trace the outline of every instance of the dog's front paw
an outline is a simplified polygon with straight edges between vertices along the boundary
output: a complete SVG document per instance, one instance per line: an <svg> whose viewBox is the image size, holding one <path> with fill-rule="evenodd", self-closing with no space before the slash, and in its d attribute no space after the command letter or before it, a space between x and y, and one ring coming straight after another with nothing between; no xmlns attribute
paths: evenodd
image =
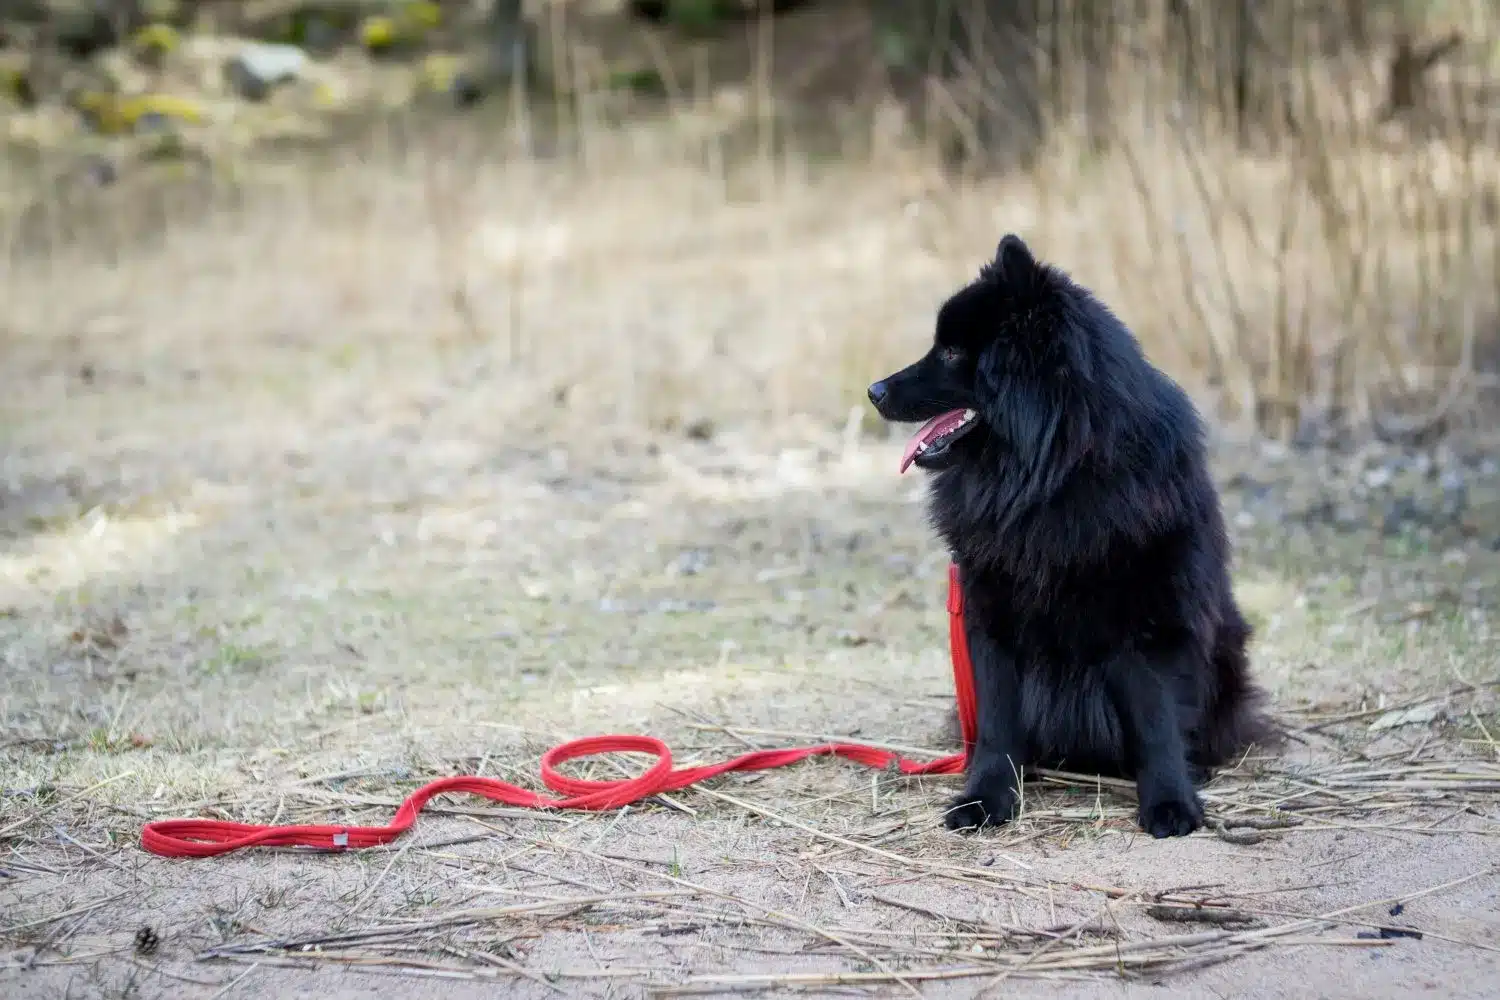
<svg viewBox="0 0 1500 1000"><path fill-rule="evenodd" d="M950 830L957 831L975 830L987 826L1001 826L1015 816L1017 802L1016 794L1008 788L998 792L981 791L975 792L967 790L952 801L944 817L945 826Z"/></svg>
<svg viewBox="0 0 1500 1000"><path fill-rule="evenodd" d="M1153 837L1159 839L1170 837L1187 836L1203 825L1204 815L1202 804L1195 792L1189 790L1184 793L1171 795L1154 801L1143 801L1140 809L1139 820L1142 829Z"/></svg>

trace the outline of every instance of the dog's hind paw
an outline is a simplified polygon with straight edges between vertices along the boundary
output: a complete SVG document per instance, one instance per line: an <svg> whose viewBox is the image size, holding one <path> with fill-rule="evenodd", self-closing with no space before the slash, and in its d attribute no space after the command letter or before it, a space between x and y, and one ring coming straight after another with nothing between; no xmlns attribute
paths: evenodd
<svg viewBox="0 0 1500 1000"><path fill-rule="evenodd" d="M970 831L985 827L1002 825L1011 819L1015 810L1013 799L1008 796L999 799L963 794L953 800L944 817L945 826L952 831Z"/></svg>
<svg viewBox="0 0 1500 1000"><path fill-rule="evenodd" d="M1204 817L1202 804L1196 795L1190 793L1185 799L1173 798L1142 805L1139 818L1142 829L1156 839L1186 836L1203 825Z"/></svg>

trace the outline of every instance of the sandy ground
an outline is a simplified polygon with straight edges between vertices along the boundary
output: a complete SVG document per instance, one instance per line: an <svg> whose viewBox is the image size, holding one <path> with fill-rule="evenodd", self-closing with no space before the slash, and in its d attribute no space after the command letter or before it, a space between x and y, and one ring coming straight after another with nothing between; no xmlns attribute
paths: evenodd
<svg viewBox="0 0 1500 1000"><path fill-rule="evenodd" d="M1500 971L1496 717L1484 682L1496 677L1490 614L1498 558L1487 535L1392 535L1295 514L1297 499L1338 484L1335 460L1222 442L1216 452L1241 553L1240 592L1261 629L1256 666L1297 738L1281 756L1250 759L1207 790L1216 816L1297 816L1297 826L1153 843L1131 827L1129 794L1073 779L1032 787L1024 820L1002 832L966 838L942 832L938 815L953 779L899 780L828 761L724 780L615 814L526 816L465 799L442 799L394 849L347 856L266 851L203 861L159 860L135 846L141 823L152 816L215 815L245 820L383 822L399 797L429 775L478 772L530 783L540 751L561 737L608 731L659 733L697 761L827 733L945 751L949 683L943 636L943 556L922 523L919 481L894 475L896 445L810 424L708 439L599 433L528 444L475 416L472 358L370 373L305 374L275 408L229 376L143 390L123 353L100 359L90 385L42 355L18 353L5 387L36 419L11 424L1 585L5 746L0 990L9 996L628 996L757 987L783 995L801 974L860 973L886 982L805 980L811 994L1321 997L1487 996ZM1148 914L1160 902L1232 910L1242 924L1181 923ZM385 937L291 947L288 942L395 926ZM598 777L641 766L624 759L589 766ZM1380 925L1418 929L1423 936L1378 938ZM1390 709L1420 707L1402 726ZM363 398L363 413L328 403Z"/></svg>

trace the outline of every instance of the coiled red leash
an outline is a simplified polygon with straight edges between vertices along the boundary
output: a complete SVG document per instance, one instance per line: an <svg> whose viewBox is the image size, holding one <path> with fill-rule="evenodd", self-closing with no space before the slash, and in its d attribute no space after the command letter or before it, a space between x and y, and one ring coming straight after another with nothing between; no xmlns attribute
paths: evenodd
<svg viewBox="0 0 1500 1000"><path fill-rule="evenodd" d="M964 626L963 600L957 565L950 565L948 601L950 648L964 752L923 763L904 758L894 752L858 743L829 743L816 746L755 751L718 764L674 769L670 748L662 741L650 736L606 735L573 740L550 749L541 759L540 772L543 783L563 798L550 798L498 779L462 776L439 779L418 789L403 802L389 826L355 827L332 825L266 826L202 819L165 820L149 823L142 829L141 844L146 851L166 857L208 857L255 846L303 846L327 849L359 849L390 843L409 830L428 801L440 793L465 792L515 807L609 811L661 793L676 790L733 771L754 771L781 767L815 756L838 756L877 769L894 765L905 775L963 773L976 737L977 721L972 669ZM578 758L617 751L633 751L656 755L656 763L638 778L599 782L567 777L557 766Z"/></svg>

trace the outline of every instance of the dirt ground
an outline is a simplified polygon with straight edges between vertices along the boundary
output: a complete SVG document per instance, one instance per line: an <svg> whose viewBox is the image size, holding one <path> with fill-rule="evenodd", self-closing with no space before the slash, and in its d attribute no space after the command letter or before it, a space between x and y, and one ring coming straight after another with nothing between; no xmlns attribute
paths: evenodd
<svg viewBox="0 0 1500 1000"><path fill-rule="evenodd" d="M1215 461L1238 551L1237 589L1258 630L1254 661L1292 740L1219 776L1205 793L1218 828L1158 843L1133 828L1130 791L1060 774L1030 784L1024 818L1001 831L966 838L943 832L939 815L954 778L901 779L829 760L725 779L610 814L530 814L456 796L438 800L392 848L344 855L262 850L208 860L161 860L137 847L141 825L154 817L212 816L250 822L385 823L404 794L437 775L486 774L534 786L538 756L559 739L610 731L661 735L682 763L836 737L951 752L943 554L923 521L919 478L896 476L897 444L866 423L797 416L799 385L777 375L782 342L759 348L745 331L782 326L807 332L826 381L880 375L893 343L914 349L948 265L913 265L870 296L868 276L902 240L778 222L787 233L742 251L743 279L580 243L591 210L620 191L572 202L552 259L528 263L525 338L496 299L477 304L494 338L404 335L420 317L434 330L443 287L424 270L425 245L287 232L264 220L209 232L128 268L8 273L0 471L0 992L15 997L632 996L739 992L951 996L1481 997L1500 979L1500 763L1494 611L1500 579L1500 478L1493 439L1469 436L1424 453L1294 451L1216 434ZM854 356L819 339L820 324L852 315L894 334ZM639 236L691 250L692 202ZM737 422L709 403L745 388L697 381L737 377L764 390ZM756 207L721 202L710 222L725 247ZM637 772L643 761L621 756L581 766L597 778ZM598 358L567 336L605 318ZM818 295L776 297L797 273L819 277ZM580 285L568 254L605 261Z"/></svg>

